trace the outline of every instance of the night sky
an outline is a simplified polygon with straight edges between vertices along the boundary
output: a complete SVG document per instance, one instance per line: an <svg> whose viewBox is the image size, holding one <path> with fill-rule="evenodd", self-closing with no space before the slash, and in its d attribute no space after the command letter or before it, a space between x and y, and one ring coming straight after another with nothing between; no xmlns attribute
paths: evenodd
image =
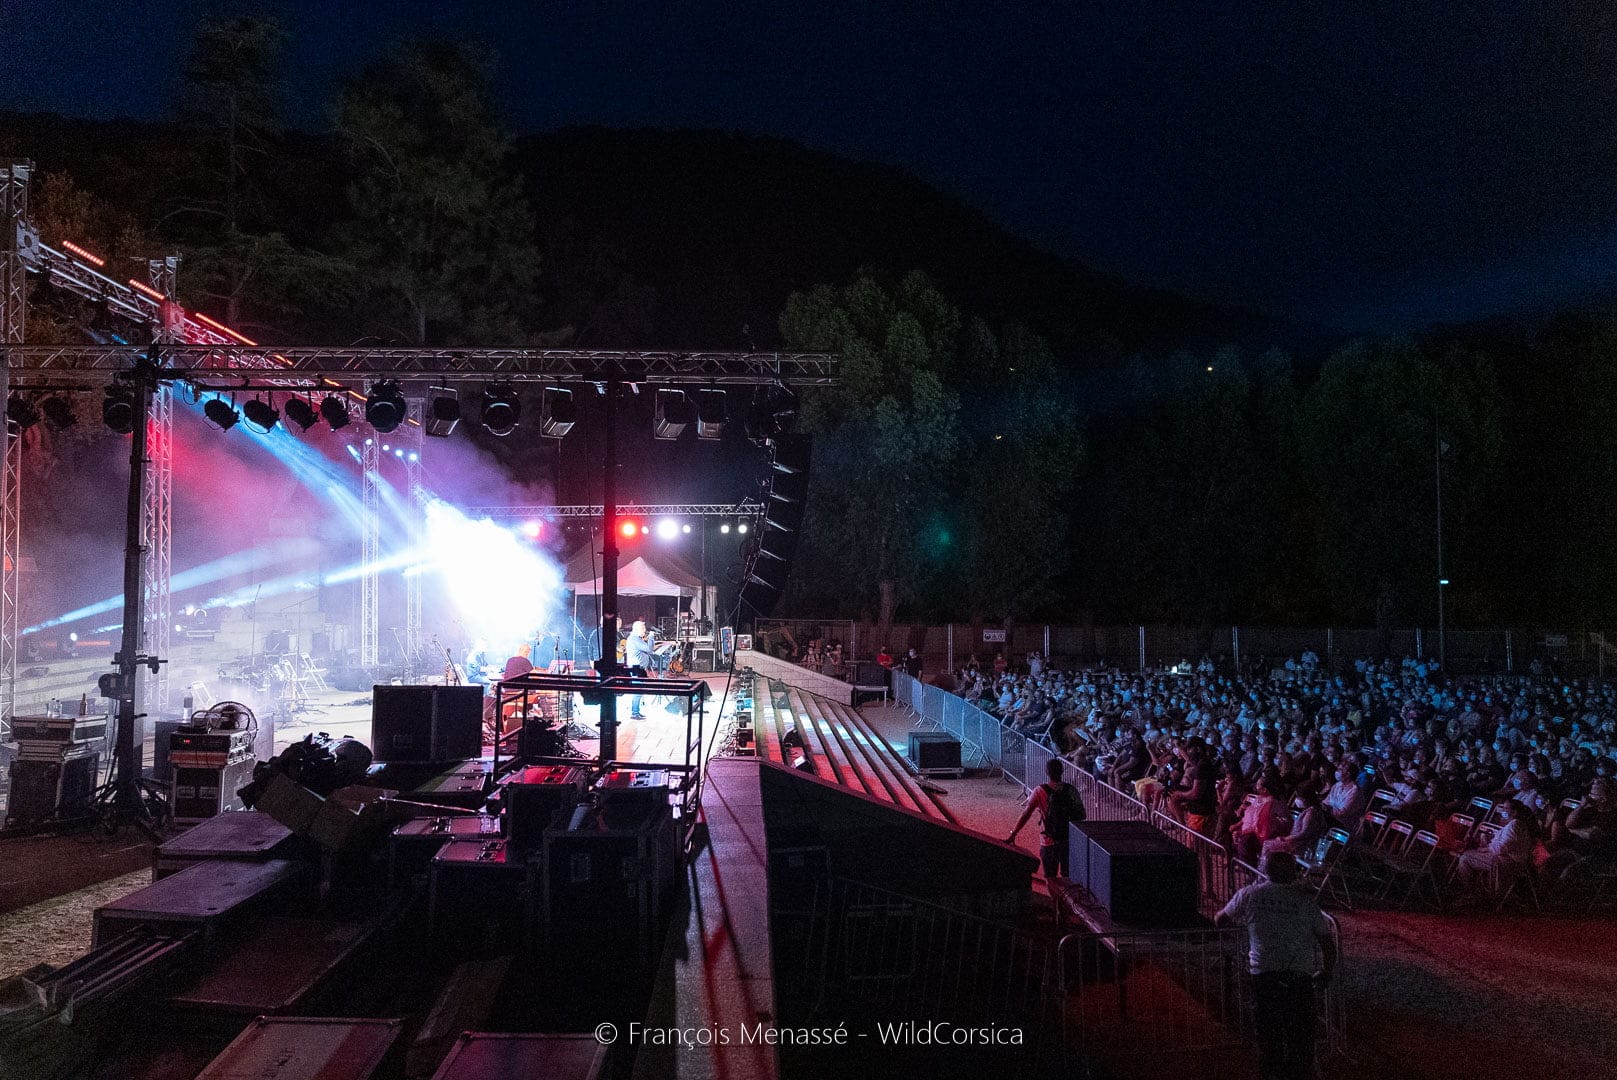
<svg viewBox="0 0 1617 1080"><path fill-rule="evenodd" d="M899 165L964 198L1033 241L1129 278L1302 321L1354 328L1395 329L1568 302L1607 288L1617 264L1617 10L1606 4L1419 0L1353 4L1129 2L801 3L346 3L285 1L254 6L280 13L291 33L292 118L303 127L321 125L332 81L403 34L478 36L504 56L499 93L519 133L573 124L721 128L786 136L841 155ZM100 117L166 114L191 23L199 13L239 4L1 0L0 106Z"/></svg>

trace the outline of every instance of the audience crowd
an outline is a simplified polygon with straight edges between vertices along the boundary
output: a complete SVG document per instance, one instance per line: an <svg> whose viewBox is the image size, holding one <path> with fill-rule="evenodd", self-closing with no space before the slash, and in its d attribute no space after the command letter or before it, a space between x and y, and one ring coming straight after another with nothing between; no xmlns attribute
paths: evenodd
<svg viewBox="0 0 1617 1080"><path fill-rule="evenodd" d="M1099 778L1148 802L1249 860L1276 849L1305 856L1333 826L1355 835L1376 791L1383 791L1375 809L1418 830L1434 831L1456 857L1461 877L1488 875L1506 864L1530 864L1559 877L1609 869L1617 858L1617 689L1596 680L1558 678L1539 670L1526 674L1451 678L1429 660L1361 661L1330 671L1311 653L1257 675L1224 674L1209 660L1145 674L1107 668L1059 670L1034 654L1023 664L973 658L955 677L956 692L1019 732L1047 743ZM1470 830L1455 823L1480 797L1501 804L1497 830Z"/></svg>

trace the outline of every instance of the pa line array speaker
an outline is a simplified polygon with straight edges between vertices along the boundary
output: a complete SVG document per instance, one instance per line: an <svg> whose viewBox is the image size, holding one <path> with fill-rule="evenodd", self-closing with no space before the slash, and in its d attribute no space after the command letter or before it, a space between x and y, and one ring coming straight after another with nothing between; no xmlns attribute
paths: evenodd
<svg viewBox="0 0 1617 1080"><path fill-rule="evenodd" d="M769 493L764 523L753 554L748 563L741 598L744 605L759 615L768 615L784 590L800 536L807 502L812 444L810 436L793 434L776 436L768 441L772 456Z"/></svg>

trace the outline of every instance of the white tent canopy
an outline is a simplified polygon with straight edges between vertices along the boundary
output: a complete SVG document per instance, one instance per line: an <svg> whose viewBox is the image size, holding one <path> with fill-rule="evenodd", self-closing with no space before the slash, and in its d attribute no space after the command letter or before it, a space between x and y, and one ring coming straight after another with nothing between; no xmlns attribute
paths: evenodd
<svg viewBox="0 0 1617 1080"><path fill-rule="evenodd" d="M665 550L620 554L618 593L625 596L666 596L699 598L703 587L700 576L679 556ZM602 590L599 555L587 546L571 558L566 568L566 587L581 596L599 595ZM708 583L707 612L715 612L717 603L717 584Z"/></svg>

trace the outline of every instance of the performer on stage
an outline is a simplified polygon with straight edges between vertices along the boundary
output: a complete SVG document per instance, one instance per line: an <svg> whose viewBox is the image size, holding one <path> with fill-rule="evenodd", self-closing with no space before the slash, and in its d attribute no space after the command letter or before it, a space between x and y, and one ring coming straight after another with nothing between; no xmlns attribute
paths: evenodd
<svg viewBox="0 0 1617 1080"><path fill-rule="evenodd" d="M528 643L524 642L517 646L516 653L507 659L504 665L502 678L508 680L527 674L534 670L534 666L530 659L531 653L531 647Z"/></svg>
<svg viewBox="0 0 1617 1080"><path fill-rule="evenodd" d="M643 620L637 620L633 623L631 633L625 644L625 662L628 674L644 678L648 676L653 654L653 648L646 624ZM631 697L631 719L641 719L642 694Z"/></svg>
<svg viewBox="0 0 1617 1080"><path fill-rule="evenodd" d="M464 665L466 682L473 684L487 686L489 682L491 663L488 653L488 641L480 637L475 640L466 657Z"/></svg>

